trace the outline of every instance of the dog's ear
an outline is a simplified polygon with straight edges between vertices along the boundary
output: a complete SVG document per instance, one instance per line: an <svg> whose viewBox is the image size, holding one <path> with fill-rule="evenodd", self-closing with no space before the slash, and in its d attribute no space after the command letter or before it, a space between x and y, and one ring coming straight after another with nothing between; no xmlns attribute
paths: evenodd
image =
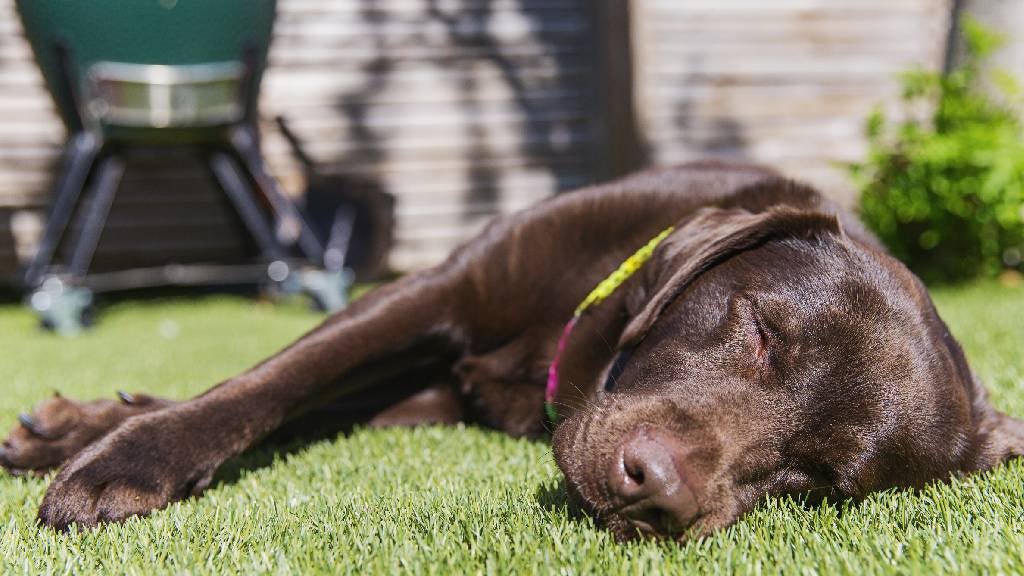
<svg viewBox="0 0 1024 576"><path fill-rule="evenodd" d="M756 213L741 209L703 208L678 224L673 232L657 247L651 259L641 270L642 276L626 298L626 306L630 319L620 339L620 348L633 347L641 341L662 312L684 289L698 275L732 255L780 237L814 238L826 234L841 234L841 227L836 215L787 207L779 207Z"/></svg>

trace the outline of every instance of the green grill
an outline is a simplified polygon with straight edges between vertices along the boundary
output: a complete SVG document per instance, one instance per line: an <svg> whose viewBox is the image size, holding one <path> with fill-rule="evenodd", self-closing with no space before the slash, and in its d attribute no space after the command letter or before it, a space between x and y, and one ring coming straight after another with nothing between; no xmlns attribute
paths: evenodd
<svg viewBox="0 0 1024 576"><path fill-rule="evenodd" d="M275 0L21 0L17 1L26 34L67 128L77 130L84 124L103 128L108 138L115 137L117 128L156 130L127 131L129 137L164 139L170 134L166 128L176 128L174 136L182 136L195 129L197 139L211 137L204 128L238 122L247 109L253 109L272 34L275 9Z"/></svg>
<svg viewBox="0 0 1024 576"><path fill-rule="evenodd" d="M31 303L47 326L66 333L79 332L88 317L93 291L188 283L237 283L248 276L284 291L303 290L311 294L318 305L331 311L344 305L350 275L335 256L325 265L325 246L264 167L256 125L258 90L271 40L276 0L17 0L24 29L69 135L55 187L46 231L23 279ZM189 273L179 266L89 275L89 268L126 164L134 152L158 146L191 146L202 158L262 254L259 262L243 270L206 266Z"/></svg>

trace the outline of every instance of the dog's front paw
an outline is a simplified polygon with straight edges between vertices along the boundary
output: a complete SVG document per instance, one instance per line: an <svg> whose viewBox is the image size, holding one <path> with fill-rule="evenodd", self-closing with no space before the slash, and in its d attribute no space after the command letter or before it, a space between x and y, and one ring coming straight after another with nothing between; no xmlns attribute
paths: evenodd
<svg viewBox="0 0 1024 576"><path fill-rule="evenodd" d="M98 400L90 402L78 402L56 395L40 404L33 413L19 415L19 422L11 431L0 447L0 465L10 473L18 475L28 473L41 474L60 465L130 417L162 408L171 402L139 394L119 393L120 400Z"/></svg>
<svg viewBox="0 0 1024 576"><path fill-rule="evenodd" d="M39 510L39 519L43 524L59 529L66 529L72 522L82 527L90 527L102 522L120 521L135 515L145 515L170 503L198 493L207 487L220 460L210 455L209 450L192 441L186 424L171 410L131 418L117 429L84 450L64 467L48 489Z"/></svg>

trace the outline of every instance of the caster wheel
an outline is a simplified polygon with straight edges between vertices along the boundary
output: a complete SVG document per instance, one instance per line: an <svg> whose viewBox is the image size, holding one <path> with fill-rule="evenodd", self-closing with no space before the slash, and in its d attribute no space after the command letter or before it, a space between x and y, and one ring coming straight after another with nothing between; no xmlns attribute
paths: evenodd
<svg viewBox="0 0 1024 576"><path fill-rule="evenodd" d="M348 303L349 292L354 280L354 275L351 270L346 269L336 272L321 270L307 270L299 273L300 289L310 297L315 308L320 311L330 313L336 312L346 307Z"/></svg>
<svg viewBox="0 0 1024 576"><path fill-rule="evenodd" d="M64 336L73 336L79 334L94 324L95 316L92 292L85 288L68 286L58 279L52 278L44 282L42 286L31 295L30 304L35 311L43 328Z"/></svg>
<svg viewBox="0 0 1024 576"><path fill-rule="evenodd" d="M314 309L322 312L333 313L346 307L349 299L349 292L354 281L354 274L349 268L338 271L331 271L320 269L292 269L283 261L278 260L269 264L267 273L270 283L264 288L265 292L274 296L304 294L310 298Z"/></svg>

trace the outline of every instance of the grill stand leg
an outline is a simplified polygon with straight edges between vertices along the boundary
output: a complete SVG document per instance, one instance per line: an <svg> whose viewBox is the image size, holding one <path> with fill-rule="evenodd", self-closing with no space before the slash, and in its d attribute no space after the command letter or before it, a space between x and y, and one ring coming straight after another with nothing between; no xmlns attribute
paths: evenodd
<svg viewBox="0 0 1024 576"><path fill-rule="evenodd" d="M243 167L260 192L267 200L274 214L276 224L275 229L278 240L286 246L297 246L307 261L317 265L323 265L324 250L321 244L295 205L281 190L276 180L267 173L260 152L257 138L252 127L246 124L232 129L229 140L233 150L241 161Z"/></svg>
<svg viewBox="0 0 1024 576"><path fill-rule="evenodd" d="M236 160L226 153L217 151L212 154L209 161L210 169L248 232L256 243L263 257L269 260L278 261L286 258L287 251L273 231L267 218L258 204L251 188L239 172Z"/></svg>
<svg viewBox="0 0 1024 576"><path fill-rule="evenodd" d="M228 138L233 150L250 179L269 204L275 221L274 239L281 244L290 248L297 247L304 259L321 268L297 271L291 271L284 263L273 262L268 273L284 292L302 292L308 295L317 309L328 312L336 312L348 304L348 293L354 280L353 272L343 267L343 258L326 258L326 251L294 203L283 193L275 179L268 174L263 162L254 128L244 124L232 130ZM352 230L346 230L336 241L347 249L348 236ZM351 227L349 222L341 223L342 228Z"/></svg>
<svg viewBox="0 0 1024 576"><path fill-rule="evenodd" d="M99 139L87 132L80 132L73 135L65 147L61 171L54 190L54 200L41 241L23 276L23 285L29 289L39 288L46 275L50 273L53 266L53 258L58 246L66 233L100 149Z"/></svg>
<svg viewBox="0 0 1024 576"><path fill-rule="evenodd" d="M80 232L74 243L69 265L70 281L75 282L85 277L94 256L125 169L125 161L118 155L108 155L99 160L95 173L94 184L88 194Z"/></svg>
<svg viewBox="0 0 1024 576"><path fill-rule="evenodd" d="M74 279L84 274L71 273L71 279L62 278L54 264L54 257L61 242L67 234L91 173L103 172L97 180L97 193L101 191L102 182L111 180L107 160L99 160L100 170L94 170L101 147L99 138L89 132L81 131L73 134L66 145L61 170L55 187L53 203L41 241L23 276L24 287L33 290L28 300L44 327L64 335L77 334L92 322L92 294L88 289L75 285ZM84 262L86 268L93 252L86 255L76 244L73 248L79 262ZM91 223L87 220L83 229L83 235Z"/></svg>

